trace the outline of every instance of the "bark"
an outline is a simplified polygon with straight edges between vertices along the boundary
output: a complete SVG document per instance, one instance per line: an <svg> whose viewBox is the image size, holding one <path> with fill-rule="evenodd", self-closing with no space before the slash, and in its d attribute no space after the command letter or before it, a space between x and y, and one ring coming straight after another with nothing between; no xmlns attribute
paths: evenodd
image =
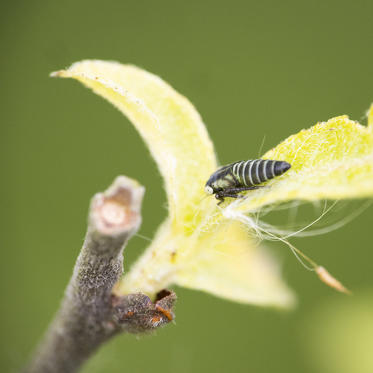
<svg viewBox="0 0 373 373"><path fill-rule="evenodd" d="M141 223L141 205L144 188L131 179L120 175L106 192L96 194L91 202L88 227L86 237L60 308L25 372L30 373L67 373L76 372L85 360L103 343L121 332L140 333L151 331L171 321L174 317L172 310L176 297L174 293L166 290L159 293L154 303L144 294L139 293L126 295L119 297L112 294L113 288L123 273L123 249L130 238L138 229Z"/></svg>

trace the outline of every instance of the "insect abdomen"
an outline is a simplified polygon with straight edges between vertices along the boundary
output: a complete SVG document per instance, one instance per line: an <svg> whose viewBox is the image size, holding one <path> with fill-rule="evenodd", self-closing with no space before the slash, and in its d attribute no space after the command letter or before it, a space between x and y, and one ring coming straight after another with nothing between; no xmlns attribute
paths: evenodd
<svg viewBox="0 0 373 373"><path fill-rule="evenodd" d="M268 160L260 159L255 160L241 161L234 164L232 169L233 174L240 184L246 186L257 185L282 174L288 170L292 166L288 163L283 161Z"/></svg>

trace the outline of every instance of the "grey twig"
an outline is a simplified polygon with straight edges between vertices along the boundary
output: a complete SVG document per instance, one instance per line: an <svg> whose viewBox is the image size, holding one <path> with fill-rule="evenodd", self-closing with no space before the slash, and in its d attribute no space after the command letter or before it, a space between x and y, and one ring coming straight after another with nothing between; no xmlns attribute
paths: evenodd
<svg viewBox="0 0 373 373"><path fill-rule="evenodd" d="M72 277L66 291L60 309L25 372L30 373L69 373L77 371L83 362L104 342L120 332L140 333L150 331L169 322L173 319L172 307L176 298L175 293L165 290L159 293L154 303L145 294L131 294L120 297L112 295L112 289L123 273L123 249L129 239L139 228L141 221L140 211L144 188L131 179L120 175L106 192L95 195L91 203L88 228L84 244L76 263Z"/></svg>

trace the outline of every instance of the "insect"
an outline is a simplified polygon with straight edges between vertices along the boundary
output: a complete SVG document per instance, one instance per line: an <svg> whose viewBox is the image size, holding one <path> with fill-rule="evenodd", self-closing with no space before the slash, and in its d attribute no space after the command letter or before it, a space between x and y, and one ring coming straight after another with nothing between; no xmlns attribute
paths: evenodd
<svg viewBox="0 0 373 373"><path fill-rule="evenodd" d="M241 198L244 196L237 194L243 191L252 190L260 188L259 184L282 174L291 168L290 164L284 161L257 159L256 160L238 161L222 167L212 174L205 185L205 192L209 194L215 194L216 199L220 201L218 204L222 203L226 197L235 198Z"/></svg>

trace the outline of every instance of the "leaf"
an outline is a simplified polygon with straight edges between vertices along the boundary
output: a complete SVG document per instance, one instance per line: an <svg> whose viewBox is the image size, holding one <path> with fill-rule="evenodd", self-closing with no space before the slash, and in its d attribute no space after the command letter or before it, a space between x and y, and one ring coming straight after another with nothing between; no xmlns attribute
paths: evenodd
<svg viewBox="0 0 373 373"><path fill-rule="evenodd" d="M370 126L365 127L345 116L340 116L317 124L309 129L301 131L297 134L291 136L263 156L264 159L284 160L292 165L291 169L283 175L272 180L267 183L268 187L248 194L245 199L234 202L226 209L225 214L231 214L235 212L253 212L265 205L297 199L313 201L323 199L344 199L368 197L373 196L373 144L372 115L370 111Z"/></svg>
<svg viewBox="0 0 373 373"><path fill-rule="evenodd" d="M252 239L250 239L246 228L240 223L230 220L220 224L218 229L207 234L198 241L198 245L190 252L182 252L183 260L180 264L174 280L178 285L208 292L220 297L243 303L250 303L263 306L290 307L295 304L295 297L286 285L279 279L281 275L278 264L263 247L258 247Z"/></svg>
<svg viewBox="0 0 373 373"><path fill-rule="evenodd" d="M208 135L205 127L198 113L189 101L158 77L134 66L95 60L87 60L73 64L69 69L55 72L52 76L75 78L110 102L129 118L144 139L157 163L161 173L164 179L172 222L182 230L187 220L193 217L203 195L203 186L208 176L216 169L217 165L213 145Z"/></svg>
<svg viewBox="0 0 373 373"><path fill-rule="evenodd" d="M220 297L243 303L247 303L284 308L293 306L295 302L294 295L282 280L278 264L262 247L258 247L250 237L245 226L237 221L226 220L214 229L207 232L195 232L192 236L176 235L170 228L170 223L166 221L159 230L151 245L124 277L116 290L117 295L121 295L140 291L152 296L161 289L173 284L208 292Z"/></svg>

